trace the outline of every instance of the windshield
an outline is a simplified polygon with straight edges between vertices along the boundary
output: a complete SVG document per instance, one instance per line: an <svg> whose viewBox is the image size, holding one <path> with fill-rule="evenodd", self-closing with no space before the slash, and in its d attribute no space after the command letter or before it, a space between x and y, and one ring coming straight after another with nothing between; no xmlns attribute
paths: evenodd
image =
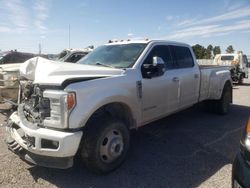
<svg viewBox="0 0 250 188"><path fill-rule="evenodd" d="M97 48L92 52L87 55L83 58L78 61L79 64L92 65L104 66L116 68L127 68L132 67L144 49L146 45L147 44L138 43L134 43L132 44L117 44L107 45L101 46Z"/></svg>
<svg viewBox="0 0 250 188"><path fill-rule="evenodd" d="M63 51L59 54L58 60L59 59L60 59L66 56L67 55L67 51L65 50Z"/></svg>
<svg viewBox="0 0 250 188"><path fill-rule="evenodd" d="M230 61L234 60L234 56L221 56L221 60L224 61Z"/></svg>
<svg viewBox="0 0 250 188"><path fill-rule="evenodd" d="M3 56L0 56L0 64L2 64L2 62Z"/></svg>

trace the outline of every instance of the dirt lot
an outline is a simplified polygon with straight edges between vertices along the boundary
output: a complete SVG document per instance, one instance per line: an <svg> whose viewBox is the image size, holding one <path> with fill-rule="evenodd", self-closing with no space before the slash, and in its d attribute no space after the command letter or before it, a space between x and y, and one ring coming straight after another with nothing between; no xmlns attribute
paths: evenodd
<svg viewBox="0 0 250 188"><path fill-rule="evenodd" d="M192 108L154 123L138 130L132 132L132 138L130 151L126 161L119 169L112 173L104 176L98 176L91 173L86 170L78 163L72 168L67 170L60 170L37 167L30 166L21 160L7 149L4 143L4 127L0 127L0 187L176 187L230 187L231 179L231 168L234 157L239 147L239 141L242 129L243 129L250 114L250 80L246 80L244 85L234 87L234 101L229 115L221 116L204 112L197 108ZM2 123L7 117L0 113L0 122Z"/></svg>

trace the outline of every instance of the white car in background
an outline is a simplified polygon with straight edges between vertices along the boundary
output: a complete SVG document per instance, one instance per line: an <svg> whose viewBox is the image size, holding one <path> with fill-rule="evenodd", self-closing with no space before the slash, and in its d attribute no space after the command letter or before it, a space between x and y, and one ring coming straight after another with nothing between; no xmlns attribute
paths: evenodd
<svg viewBox="0 0 250 188"><path fill-rule="evenodd" d="M19 63L15 63L13 64L9 64L1 65L0 68L0 103L11 101L16 102L18 95L18 83L17 79L19 76L19 69L20 65Z"/></svg>
<svg viewBox="0 0 250 188"><path fill-rule="evenodd" d="M58 59L57 59L58 61L74 63L76 62L86 55L92 51L93 51L93 48L88 48L90 47L83 49L66 49L62 51L59 55Z"/></svg>
<svg viewBox="0 0 250 188"><path fill-rule="evenodd" d="M7 101L12 102L10 101L15 102L17 101L18 89L19 85L18 84L17 79L19 75L19 70L20 64L29 59L36 56L36 54L20 52L15 50L13 51L9 51L1 52L0 55L0 103L6 102Z"/></svg>

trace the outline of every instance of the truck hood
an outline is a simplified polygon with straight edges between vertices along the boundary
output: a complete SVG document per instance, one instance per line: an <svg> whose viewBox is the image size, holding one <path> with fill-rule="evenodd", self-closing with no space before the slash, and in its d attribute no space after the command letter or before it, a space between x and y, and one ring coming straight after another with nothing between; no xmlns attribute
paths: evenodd
<svg viewBox="0 0 250 188"><path fill-rule="evenodd" d="M34 58L30 59L23 63L20 67L20 76L33 81L33 83L43 85L54 85L61 86L65 81L72 80L87 80L106 77L117 76L121 75L125 71L121 69L116 69L107 67L87 65L68 63L54 61L39 57Z"/></svg>

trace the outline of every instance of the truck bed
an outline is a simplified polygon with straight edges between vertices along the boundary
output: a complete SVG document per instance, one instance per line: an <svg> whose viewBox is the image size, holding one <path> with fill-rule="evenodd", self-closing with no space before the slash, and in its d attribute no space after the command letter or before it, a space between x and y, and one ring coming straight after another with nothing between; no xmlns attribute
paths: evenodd
<svg viewBox="0 0 250 188"><path fill-rule="evenodd" d="M223 78L230 76L230 66L209 65L208 65L199 65L201 78L200 81L200 94L199 101L202 101L208 99L219 99L221 91L221 86L222 88L224 83L222 83L224 79Z"/></svg>
<svg viewBox="0 0 250 188"><path fill-rule="evenodd" d="M214 65L210 64L212 65L199 65L199 68L202 69L206 69L215 68L219 68L223 67L224 68L228 68L228 69L232 66L226 66Z"/></svg>

